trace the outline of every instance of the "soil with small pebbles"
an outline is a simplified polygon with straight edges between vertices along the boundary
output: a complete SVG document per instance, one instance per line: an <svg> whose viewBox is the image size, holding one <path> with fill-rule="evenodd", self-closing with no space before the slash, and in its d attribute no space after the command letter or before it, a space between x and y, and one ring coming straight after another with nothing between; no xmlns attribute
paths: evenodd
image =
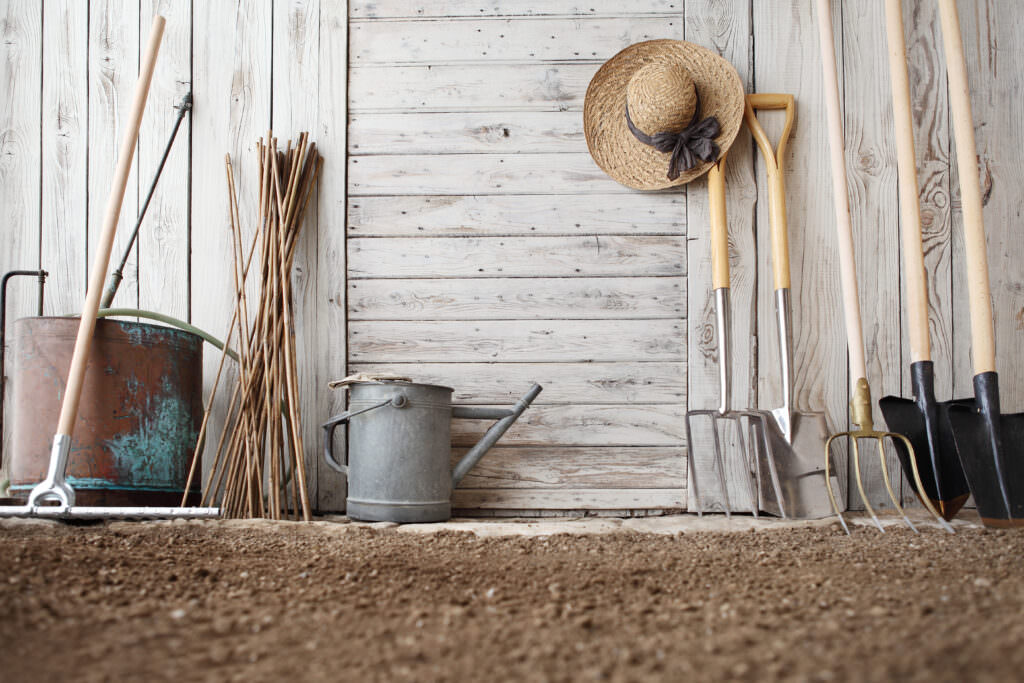
<svg viewBox="0 0 1024 683"><path fill-rule="evenodd" d="M0 670L3 680L146 681L160 680L331 681L591 681L997 681L1018 680L1024 668L1024 532L970 529L957 532L855 529L850 537L833 528L665 536L625 532L586 536L480 538L468 533L410 534L345 524L113 523L89 526L6 522L0 525Z"/></svg>

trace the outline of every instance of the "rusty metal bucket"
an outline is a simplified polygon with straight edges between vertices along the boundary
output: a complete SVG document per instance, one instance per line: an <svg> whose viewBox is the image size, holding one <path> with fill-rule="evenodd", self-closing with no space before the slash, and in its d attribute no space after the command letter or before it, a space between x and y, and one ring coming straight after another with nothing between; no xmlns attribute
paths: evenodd
<svg viewBox="0 0 1024 683"><path fill-rule="evenodd" d="M189 332L145 323L99 319L88 359L85 382L66 472L67 479L76 492L78 504L93 506L176 506L181 502L202 416L202 338ZM13 439L10 463L12 495L23 499L46 475L52 446L50 439L58 419L79 322L77 318L33 317L15 320L12 379ZM198 500L198 485L189 494Z"/></svg>

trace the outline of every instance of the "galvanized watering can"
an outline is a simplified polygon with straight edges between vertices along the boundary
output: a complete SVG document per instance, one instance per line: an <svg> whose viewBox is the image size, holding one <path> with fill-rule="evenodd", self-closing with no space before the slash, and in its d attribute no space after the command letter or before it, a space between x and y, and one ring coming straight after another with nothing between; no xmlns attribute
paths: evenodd
<svg viewBox="0 0 1024 683"><path fill-rule="evenodd" d="M333 417L323 424L325 463L348 478L347 514L350 518L369 521L390 521L402 523L443 521L451 518L451 491L509 428L543 389L537 383L510 409L450 405L453 388L412 382L383 380L350 383L349 410ZM452 418L497 420L477 444L451 469L450 424ZM337 425L348 424L348 459L340 464L332 454L332 437Z"/></svg>

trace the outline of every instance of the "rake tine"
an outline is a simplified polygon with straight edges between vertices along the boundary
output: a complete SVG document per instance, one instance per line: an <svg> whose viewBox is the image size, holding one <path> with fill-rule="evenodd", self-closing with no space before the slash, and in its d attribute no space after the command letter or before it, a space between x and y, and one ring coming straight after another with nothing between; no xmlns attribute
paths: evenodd
<svg viewBox="0 0 1024 683"><path fill-rule="evenodd" d="M847 535L852 535L839 507L833 490L831 484L831 465L830 448L833 441L840 436L845 436L845 434L835 434L826 441L825 448L825 476L827 492L833 509Z"/></svg>
<svg viewBox="0 0 1024 683"><path fill-rule="evenodd" d="M909 519L899 501L892 487L885 458L885 452L883 440L884 437L876 437L875 440L877 444L881 467L882 467L883 480L891 500L894 506L905 522L915 534L919 532Z"/></svg>
<svg viewBox="0 0 1024 683"><path fill-rule="evenodd" d="M864 489L861 473L859 455L859 436L855 434L851 434L851 444L853 452L855 477L860 497L866 509L879 530L884 534L885 530L878 519L876 514L869 502Z"/></svg>

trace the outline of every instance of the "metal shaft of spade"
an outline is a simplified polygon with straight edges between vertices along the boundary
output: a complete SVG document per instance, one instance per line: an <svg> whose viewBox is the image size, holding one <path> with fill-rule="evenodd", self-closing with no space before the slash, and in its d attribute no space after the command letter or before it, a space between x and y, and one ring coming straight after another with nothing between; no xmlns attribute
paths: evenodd
<svg viewBox="0 0 1024 683"><path fill-rule="evenodd" d="M948 416L949 405L971 401L967 399L936 402L934 387L934 373L929 332L928 297L923 249L910 94L901 0L886 0L886 25L896 141L901 230L911 363L910 371L913 400L891 395L884 397L878 402L889 429L908 437L916 457L916 466L921 475L920 485L915 478L909 452L900 440L895 441L896 452L904 472L920 499L929 507L935 506L946 520L951 520L966 501L970 492L957 454Z"/></svg>
<svg viewBox="0 0 1024 683"><path fill-rule="evenodd" d="M186 93L179 104L174 107L178 113L169 138L149 189L136 221L135 225L118 266L111 272L108 282L101 299L100 308L109 308L123 278L123 272L137 237L146 212L154 194L157 185L183 119L192 108L192 98L191 93Z"/></svg>

